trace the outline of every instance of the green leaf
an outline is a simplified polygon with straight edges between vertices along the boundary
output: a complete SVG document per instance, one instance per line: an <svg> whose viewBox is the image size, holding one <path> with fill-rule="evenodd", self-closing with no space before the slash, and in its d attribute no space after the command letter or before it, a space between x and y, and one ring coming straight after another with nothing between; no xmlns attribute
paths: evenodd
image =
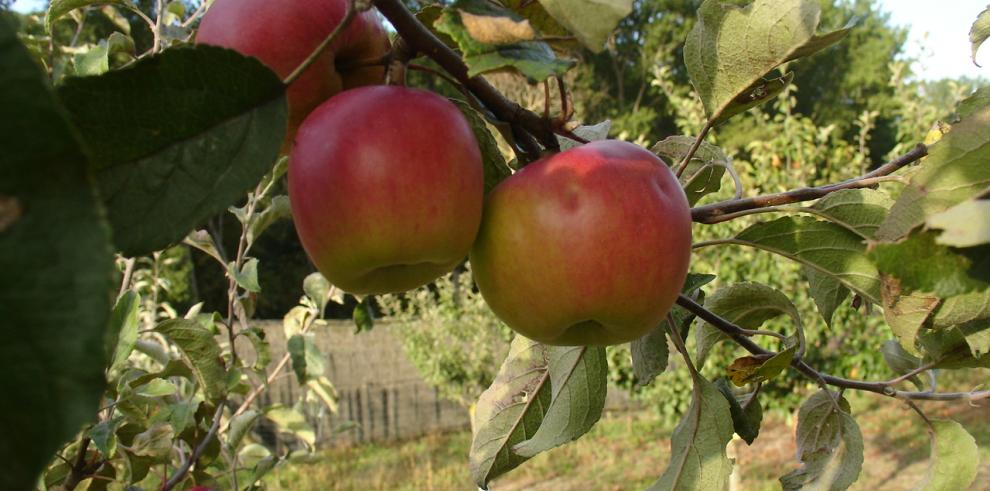
<svg viewBox="0 0 990 491"><path fill-rule="evenodd" d="M914 488L921 491L962 490L970 488L979 473L980 451L974 438L957 422L950 420L932 420L930 431L931 438L932 458L924 481Z"/></svg>
<svg viewBox="0 0 990 491"><path fill-rule="evenodd" d="M857 424L849 413L849 403L843 398L820 390L808 399L802 406L799 412L796 436L799 460L804 463L803 467L780 478L783 489L787 491L800 489L845 490L857 480L862 468L864 457L863 439ZM833 396L839 399L834 401Z"/></svg>
<svg viewBox="0 0 990 491"><path fill-rule="evenodd" d="M600 0L593 2L578 0L539 0L540 4L545 8L546 12L577 37L585 47L596 53L602 51L608 38L621 20L631 12L633 4L632 0Z"/></svg>
<svg viewBox="0 0 990 491"><path fill-rule="evenodd" d="M692 83L702 100L709 120L716 121L730 106L739 104L738 99L779 65L800 56L807 56L839 40L843 35L832 33L821 36L814 35L820 20L820 9L817 2L806 0L757 0L744 7L723 3L718 0L706 0L698 10L698 20L687 38L684 48L684 58Z"/></svg>
<svg viewBox="0 0 990 491"><path fill-rule="evenodd" d="M88 163L75 132L48 86L48 81L5 17L0 15L0 137L4 154L0 166L0 335L5 340L0 347L1 392L14 398L0 410L0 427L5 428L0 444L0 458L7 472L0 473L0 489L34 489L38 477L57 449L78 433L84 424L94 419L105 384L104 373L108 360L105 346L112 300L113 261L108 228L88 171Z"/></svg>
<svg viewBox="0 0 990 491"><path fill-rule="evenodd" d="M703 196L717 192L721 189L721 180L727 169L731 168L731 162L722 149L710 143L702 142L692 158L685 171L679 179L691 206L695 205ZM651 151L663 159L671 168L676 168L688 153L696 138L692 136L677 135L668 137L654 145Z"/></svg>
<svg viewBox="0 0 990 491"><path fill-rule="evenodd" d="M850 294L849 290L837 280L833 277L823 273L809 266L802 266L802 272L809 284L810 288L810 293L823 319L829 327L832 327L832 321L835 311Z"/></svg>
<svg viewBox="0 0 990 491"><path fill-rule="evenodd" d="M896 279L884 277L882 296L885 320L904 349L914 355L919 354L915 344L918 333L939 303L939 299L931 295L919 293L911 294L903 294Z"/></svg>
<svg viewBox="0 0 990 491"><path fill-rule="evenodd" d="M844 27L821 35L816 34L801 47L794 51L788 59L788 61L794 60L812 55L837 43L846 37L852 29L857 24L859 19L853 18L846 23Z"/></svg>
<svg viewBox="0 0 990 491"><path fill-rule="evenodd" d="M870 189L849 189L834 192L817 201L811 208L816 214L848 229L865 239L869 239L873 237L887 216L895 201L885 193Z"/></svg>
<svg viewBox="0 0 990 491"><path fill-rule="evenodd" d="M632 342L630 346L633 369L637 386L643 386L651 383L654 378L665 371L668 365L669 351L666 336L666 323L664 322L656 328L642 337ZM689 273L681 292L690 297L702 287L715 279L716 275ZM675 323L675 327L683 331L685 326L689 326L695 316L676 305L671 313ZM704 297L702 291L697 300L703 302ZM686 332L681 335L686 336Z"/></svg>
<svg viewBox="0 0 990 491"><path fill-rule="evenodd" d="M571 133L589 142L602 140L606 140L611 129L611 120L606 120L593 125L584 125L574 128ZM554 135L557 141L561 152L585 144L583 143L561 135Z"/></svg>
<svg viewBox="0 0 990 491"><path fill-rule="evenodd" d="M861 237L836 224L807 217L782 217L771 221L756 223L741 232L728 242L759 248L788 258L833 277L845 286L858 293L871 302L880 303L880 283L879 274L876 267L866 254L866 245Z"/></svg>
<svg viewBox="0 0 990 491"><path fill-rule="evenodd" d="M252 368L255 372L260 374L264 372L271 360L270 345L266 339L266 334L263 328L257 327L250 327L239 332L239 334L247 338L250 342L255 352L255 359Z"/></svg>
<svg viewBox="0 0 990 491"><path fill-rule="evenodd" d="M85 51L77 53L73 55L73 64L76 76L91 76L100 75L109 71L109 50L107 40L101 40L98 44L89 46Z"/></svg>
<svg viewBox="0 0 990 491"><path fill-rule="evenodd" d="M102 421L92 427L87 434L91 439L97 450L106 458L113 458L116 452L117 444L116 430L123 422L125 418L118 416L116 417Z"/></svg>
<svg viewBox="0 0 990 491"><path fill-rule="evenodd" d="M798 347L796 343L768 358L748 356L737 359L728 367L729 377L735 385L741 387L747 384L763 383L777 377L781 373L790 366Z"/></svg>
<svg viewBox="0 0 990 491"><path fill-rule="evenodd" d="M650 491L673 490L695 490L700 491L726 489L733 464L726 454L726 446L732 438L734 432L729 403L717 386L695 374L691 405L675 429L671 438L671 461L664 473L649 489Z"/></svg>
<svg viewBox="0 0 990 491"><path fill-rule="evenodd" d="M295 373L300 384L304 384L308 381L325 375L326 369L326 359L315 343L315 337L311 334L296 334L289 339L287 343L287 348L291 358L292 368Z"/></svg>
<svg viewBox="0 0 990 491"><path fill-rule="evenodd" d="M880 350L888 367L897 375L903 375L909 373L922 366L922 360L905 350L897 340L889 340L884 342ZM916 377L912 377L912 381L920 387L920 382Z"/></svg>
<svg viewBox="0 0 990 491"><path fill-rule="evenodd" d="M548 370L551 388L551 401L537 432L527 440L513 446L512 451L521 457L527 458L574 440L585 434L601 417L605 402L608 370L604 347L551 347Z"/></svg>
<svg viewBox="0 0 990 491"><path fill-rule="evenodd" d="M289 198L285 195L280 195L272 198L271 202L262 210L254 216L248 228L246 235L247 243L252 244L262 235L267 228L278 221L285 219L291 219L291 212Z"/></svg>
<svg viewBox="0 0 990 491"><path fill-rule="evenodd" d="M705 305L706 309L737 325L746 329L757 329L765 322L781 315L788 315L800 326L800 315L786 295L768 286L757 283L744 282L735 284L722 288L707 298ZM703 367L711 348L718 342L729 338L709 322L704 322L697 332L696 339L697 350L696 363L699 368Z"/></svg>
<svg viewBox="0 0 990 491"><path fill-rule="evenodd" d="M730 102L714 120L713 124L719 124L738 114L742 113L750 109L764 104L777 97L790 83L794 77L794 72L789 72L779 77L767 79L761 78L745 89Z"/></svg>
<svg viewBox="0 0 990 491"><path fill-rule="evenodd" d="M265 410L265 416L277 425L279 430L293 435L303 441L312 449L315 444L315 433L312 427L305 419L302 413L294 409L280 405L274 405Z"/></svg>
<svg viewBox="0 0 990 491"><path fill-rule="evenodd" d="M990 105L990 86L980 87L967 98L959 102L956 111L960 119L964 119L968 118L974 113L981 109Z"/></svg>
<svg viewBox="0 0 990 491"><path fill-rule="evenodd" d="M980 13L972 25L969 34L969 38L971 45L971 56L974 64L979 66L976 62L976 56L980 47L987 38L990 37L990 6Z"/></svg>
<svg viewBox="0 0 990 491"><path fill-rule="evenodd" d="M514 453L511 448L537 432L552 400L552 393L549 374L550 348L517 334L511 343L509 352L492 384L478 399L474 419L472 444L469 456L469 465L472 478L479 487L486 488L489 481L517 467L528 459Z"/></svg>
<svg viewBox="0 0 990 491"><path fill-rule="evenodd" d="M259 261L255 258L249 258L243 265L238 272L236 265L232 262L228 264L228 271L233 277L238 286L247 291L257 293L262 291L258 281L258 265Z"/></svg>
<svg viewBox="0 0 990 491"><path fill-rule="evenodd" d="M944 211L958 204L983 194L990 186L990 166L985 164L990 158L990 106L982 106L954 125L950 131L931 147L928 157L922 162L918 172L914 173L892 208L889 215L876 234L877 238L884 241L895 241L906 237L910 231L924 223L927 217Z"/></svg>
<svg viewBox="0 0 990 491"><path fill-rule="evenodd" d="M316 397L320 399L331 413L337 413L338 409L337 398L337 392L334 386L326 376L318 376L307 381L306 386Z"/></svg>
<svg viewBox="0 0 990 491"><path fill-rule="evenodd" d="M945 298L990 288L990 283L975 276L981 272L990 271L990 246L983 246L966 251L956 249L936 244L936 233L928 231L916 234L899 243L877 243L871 252L881 273L894 278L900 291L907 293L918 291L931 293L940 298Z"/></svg>
<svg viewBox="0 0 990 491"><path fill-rule="evenodd" d="M190 368L197 382L208 400L212 402L220 400L225 392L226 373L220 347L212 333L194 321L183 319L172 319L160 323L155 329L178 347L184 363Z"/></svg>
<svg viewBox="0 0 990 491"><path fill-rule="evenodd" d="M183 241L183 243L199 250L214 258L218 263L225 267L227 265L220 253L212 236L206 230L197 230L190 233Z"/></svg>
<svg viewBox="0 0 990 491"><path fill-rule="evenodd" d="M128 0L51 0L45 19L45 27L47 32L51 33L54 22L63 16L76 9L94 5L99 5L106 4L115 5L130 9L135 9L134 5Z"/></svg>
<svg viewBox="0 0 990 491"><path fill-rule="evenodd" d="M374 301L372 296L366 296L357 304L352 312L352 318L356 329L355 333L358 333L371 330L374 326L374 322L373 305Z"/></svg>
<svg viewBox="0 0 990 491"><path fill-rule="evenodd" d="M196 414L203 400L197 396L192 399L169 403L151 418L151 423L160 422L165 422L169 423L177 434L181 434L195 423Z"/></svg>
<svg viewBox="0 0 990 491"><path fill-rule="evenodd" d="M138 309L140 302L140 297L136 292L128 290L119 298L111 314L107 339L107 351L110 356L110 364L106 372L113 372L121 368L128 358L133 350L138 336Z"/></svg>
<svg viewBox="0 0 990 491"><path fill-rule="evenodd" d="M484 171L484 188L487 195L497 184L512 174L512 170L507 164L499 149L496 141L488 128L484 117L463 100L450 99L465 116L478 142L483 161Z"/></svg>
<svg viewBox="0 0 990 491"><path fill-rule="evenodd" d="M321 318L327 304L330 301L335 289L323 275L317 272L307 275L303 282L303 289L307 297L316 305L320 312Z"/></svg>
<svg viewBox="0 0 990 491"><path fill-rule="evenodd" d="M463 59L468 68L468 75L472 77L489 71L510 68L522 74L532 83L540 82L554 75L561 75L574 65L574 61L558 59L551 48L544 42L533 40L539 37L528 21L517 14L497 4L480 0L455 0L442 14L434 25L437 30L448 35L455 40L464 55Z"/></svg>
<svg viewBox="0 0 990 491"><path fill-rule="evenodd" d="M937 329L961 325L975 321L990 320L990 291L985 292L977 292L951 297L944 300L933 317L933 327Z"/></svg>
<svg viewBox="0 0 990 491"><path fill-rule="evenodd" d="M927 227L931 229L939 229L943 231L935 240L938 244L956 247L970 247L982 244L990 243L990 219L990 200L973 200L964 202L945 211L928 216L926 220Z"/></svg>
<svg viewBox="0 0 990 491"><path fill-rule="evenodd" d="M227 448L233 450L239 446L244 437L256 423L261 415L259 411L252 409L248 409L240 415L232 417L229 424L229 429L227 433Z"/></svg>
<svg viewBox="0 0 990 491"><path fill-rule="evenodd" d="M115 245L127 256L136 256L159 250L182 239L196 227L237 201L270 170L282 145L286 124L285 89L277 76L256 59L245 57L231 50L202 45L168 50L141 60L130 67L97 77L69 78L58 92L93 153L97 180L114 232Z"/></svg>
<svg viewBox="0 0 990 491"><path fill-rule="evenodd" d="M147 383L135 388L135 395L151 398L169 396L177 393L177 388L174 384L164 379L159 378L151 380Z"/></svg>
<svg viewBox="0 0 990 491"><path fill-rule="evenodd" d="M714 384L728 401L735 433L751 446L759 434L764 412L759 402L755 397L757 392L750 392L738 396L725 378L719 378Z"/></svg>
<svg viewBox="0 0 990 491"><path fill-rule="evenodd" d="M172 442L175 436L173 428L167 423L161 422L153 425L145 431L140 433L135 436L133 442L130 446L131 451L134 455L143 457L160 458L166 457L171 453L172 447Z"/></svg>

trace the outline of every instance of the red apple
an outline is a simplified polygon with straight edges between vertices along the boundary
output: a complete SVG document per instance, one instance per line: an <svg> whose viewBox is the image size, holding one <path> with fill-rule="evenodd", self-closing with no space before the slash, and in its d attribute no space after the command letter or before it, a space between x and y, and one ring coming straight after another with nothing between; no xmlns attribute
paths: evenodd
<svg viewBox="0 0 990 491"><path fill-rule="evenodd" d="M343 18L348 0L298 0L284 1L262 0L215 0L201 21L195 42L230 48L261 60L283 79L293 72L333 30ZM382 65L347 68L348 64L380 58L389 50L388 38L379 15L374 11L367 11L357 15L326 51L288 88L289 120L286 142L291 141L297 127L314 108L334 94L352 87L382 83L384 70Z"/></svg>
<svg viewBox="0 0 990 491"><path fill-rule="evenodd" d="M483 200L483 170L480 151L471 127L456 106L441 96L421 90L395 86L374 86L343 91L316 109L299 128L289 166L289 194L295 226L305 250L320 272L333 284L352 294L371 294L398 292L421 286L448 271L466 257L479 229Z"/></svg>
<svg viewBox="0 0 990 491"><path fill-rule="evenodd" d="M469 258L476 282L489 307L512 329L533 340L552 345L610 345L633 341L661 324L681 290L687 274L692 242L690 209L683 190L666 164L652 153L628 142L609 140L589 143L534 162L499 184L487 197L482 225Z"/></svg>

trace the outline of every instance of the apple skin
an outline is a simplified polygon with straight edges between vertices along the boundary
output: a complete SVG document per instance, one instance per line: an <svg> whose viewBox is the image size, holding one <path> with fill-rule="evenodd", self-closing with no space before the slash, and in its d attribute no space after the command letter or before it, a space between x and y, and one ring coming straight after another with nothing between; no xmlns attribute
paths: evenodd
<svg viewBox="0 0 990 491"><path fill-rule="evenodd" d="M344 17L347 0L298 0L284 1L262 0L216 0L202 18L195 42L231 48L245 55L257 57L283 79L293 72L334 29ZM356 16L348 26L310 67L288 88L289 120L286 142L291 142L297 128L312 110L333 95L349 88L383 83L384 67L380 65L354 68L343 71L337 68L345 63L379 58L389 50L388 37L377 11L369 10Z"/></svg>
<svg viewBox="0 0 990 491"><path fill-rule="evenodd" d="M654 154L631 143L606 139L583 145L536 161L500 183L487 197L481 230L469 258L476 283L492 311L516 332L543 344L572 346L613 345L635 340L661 324L683 287L688 269L692 240L690 208L682 188L668 166Z"/></svg>
<svg viewBox="0 0 990 491"><path fill-rule="evenodd" d="M468 255L481 221L483 198L483 167L479 147L471 127L457 107L443 97L421 90L396 86L372 86L343 91L317 108L300 127L288 169L289 195L295 225L304 249L322 274L335 286L354 294L396 293L420 286L449 271Z"/></svg>

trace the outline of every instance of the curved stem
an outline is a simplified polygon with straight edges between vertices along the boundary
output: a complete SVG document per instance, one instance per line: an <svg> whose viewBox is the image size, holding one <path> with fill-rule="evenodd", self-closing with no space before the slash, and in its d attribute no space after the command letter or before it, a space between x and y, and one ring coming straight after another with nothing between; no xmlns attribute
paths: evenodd
<svg viewBox="0 0 990 491"><path fill-rule="evenodd" d="M712 127L712 123L710 119L702 129L680 164L676 172L676 175L679 179L688 166L689 163L705 139Z"/></svg>
<svg viewBox="0 0 990 491"><path fill-rule="evenodd" d="M723 216L734 213L749 210L818 199L836 191L868 187L888 179L880 179L907 165L919 160L928 154L927 146L919 144L909 152L885 164L873 171L853 179L823 186L797 189L785 192L731 200L698 207L692 209L692 218L695 222L704 223L718 223Z"/></svg>
<svg viewBox="0 0 990 491"><path fill-rule="evenodd" d="M346 8L344 16L334 29L321 43L283 82L286 86L290 85L298 79L306 69L315 62L339 35L351 22L357 13L353 0L346 2Z"/></svg>
<svg viewBox="0 0 990 491"><path fill-rule="evenodd" d="M168 491L172 489L182 481L193 465L202 455L217 433L220 425L222 413L224 408L224 401L220 401L214 414L214 419L207 433L193 451L189 458L184 461L175 472L161 487L158 491Z"/></svg>

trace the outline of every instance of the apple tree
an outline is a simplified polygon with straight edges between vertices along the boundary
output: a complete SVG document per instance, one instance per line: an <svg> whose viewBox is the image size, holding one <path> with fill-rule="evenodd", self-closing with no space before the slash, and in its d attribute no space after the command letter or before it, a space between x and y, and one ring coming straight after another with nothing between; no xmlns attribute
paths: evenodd
<svg viewBox="0 0 990 491"><path fill-rule="evenodd" d="M968 96L949 119L901 155L869 171L855 161L844 181L771 193L743 188L730 159L709 139L726 120L781 96L793 79L792 64L841 42L857 25L822 30L818 2L810 0L701 1L682 58L704 117L696 135L654 135L651 150L607 138L607 126L580 126L564 80L581 50L601 51L614 27L634 9L630 0L457 1L411 9L399 0L148 2L125 0L53 0L43 20L0 18L0 121L6 152L0 171L0 314L4 438L0 446L0 487L7 489L261 489L264 475L283 459L314 450L317 440L306 413L334 411L336 396L313 338L328 302L341 302L343 293L363 295L354 316L360 330L371 327L369 294L397 293L429 282L471 258L475 284L491 309L517 333L494 381L478 398L473 419L474 441L465 463L480 488L540 453L579 438L600 419L605 400L607 366L604 345L628 342L636 378L662 385L669 356L682 356L694 390L673 436L669 464L650 489L703 490L726 488L734 464L725 449L735 433L750 444L760 434L762 387L791 370L821 387L797 408L798 469L779 478L784 489L846 489L856 481L863 464L863 438L844 394L851 389L899 400L918 414L917 428L932 436L930 470L920 489L965 489L977 478L978 448L960 423L928 417L917 401L961 403L990 399L990 390L939 391L936 371L990 369L990 98L985 88ZM710 288L716 272L691 267L692 251L716 247L758 248L801 266L826 323L848 297L881 311L887 341L875 347L898 375L891 380L860 380L814 367L802 317L789 297L765 284L742 282ZM307 277L299 304L285 315L286 356L271 361L264 332L250 323L260 285L251 246L272 222L293 217L307 252L322 273ZM229 301L224 312L206 312L198 305L181 315L158 298L161 251L180 242L215 260L223 268ZM513 73L545 88L547 110L532 113L501 93L484 76L496 71ZM296 406L264 405L258 398L281 372L291 370L306 392ZM407 70L425 71L461 94L452 100L405 85ZM721 342L739 354L715 381L701 375L713 347ZM693 229L746 217L748 226L729 236L691 243ZM232 251L211 231L210 219L224 213L236 220L241 232ZM263 420L291 438L289 448L272 452L251 434ZM114 28L105 38L80 41L86 14L98 11ZM970 33L974 54L990 33L990 10L975 20ZM735 197L720 202L711 196L725 184L734 186ZM29 34L19 22L39 22L45 35ZM550 110L551 87L560 98L557 114ZM767 321L784 318L786 329L769 329Z"/></svg>

